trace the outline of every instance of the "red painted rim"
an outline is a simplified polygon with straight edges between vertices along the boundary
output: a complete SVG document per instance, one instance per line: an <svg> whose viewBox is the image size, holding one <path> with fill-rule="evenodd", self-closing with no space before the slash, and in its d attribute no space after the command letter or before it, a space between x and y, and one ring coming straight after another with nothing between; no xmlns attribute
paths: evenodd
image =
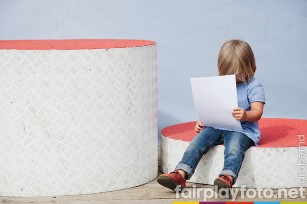
<svg viewBox="0 0 307 204"><path fill-rule="evenodd" d="M148 46L156 44L154 41L144 40L140 40L118 39L68 39L66 40L0 40L0 49L4 49L11 50L9 49L24 50L71 50L94 49L102 49L119 48L140 47L144 46Z"/></svg>
<svg viewBox="0 0 307 204"><path fill-rule="evenodd" d="M307 146L307 120L297 119L273 118L262 118L259 122L259 126L261 133L261 139L259 143L259 147L275 148L282 147L290 147ZM178 140L189 142L198 134L194 131L195 122L188 122L186 123L178 124L166 127L161 132L163 136Z"/></svg>

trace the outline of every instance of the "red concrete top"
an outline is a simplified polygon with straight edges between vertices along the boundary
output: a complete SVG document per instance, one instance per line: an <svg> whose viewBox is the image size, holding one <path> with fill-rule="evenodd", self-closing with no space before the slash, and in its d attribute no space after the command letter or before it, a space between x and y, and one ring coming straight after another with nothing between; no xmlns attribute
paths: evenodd
<svg viewBox="0 0 307 204"><path fill-rule="evenodd" d="M307 120L295 119L266 118L262 118L259 122L259 126L261 133L261 137L259 147L288 147L307 146ZM161 131L163 136L178 140L186 141L188 142L192 140L197 134L194 129L195 125L195 122L190 122L186 123L178 124L172 126L168 126ZM305 136L298 137L298 135L303 135Z"/></svg>
<svg viewBox="0 0 307 204"><path fill-rule="evenodd" d="M71 50L94 49L99 49L120 48L137 47L153 45L156 43L154 41L144 40L110 39L68 39L66 40L0 40L0 49L5 49L28 50Z"/></svg>

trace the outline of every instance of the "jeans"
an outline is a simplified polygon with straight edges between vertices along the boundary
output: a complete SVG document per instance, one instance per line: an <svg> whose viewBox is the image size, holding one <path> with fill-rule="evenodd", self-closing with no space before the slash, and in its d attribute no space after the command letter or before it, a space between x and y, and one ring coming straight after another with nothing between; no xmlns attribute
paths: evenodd
<svg viewBox="0 0 307 204"><path fill-rule="evenodd" d="M244 157L244 152L252 146L254 145L253 140L248 137L243 133L234 131L221 130L210 127L206 127L198 133L190 143L183 155L182 160L178 164L175 169L177 170L179 169L184 170L187 174L187 180L191 178L201 158L205 154L213 147L220 144L224 144L225 149L224 154L224 166L222 171L219 175L227 174L233 177L233 183L235 183L239 173Z"/></svg>

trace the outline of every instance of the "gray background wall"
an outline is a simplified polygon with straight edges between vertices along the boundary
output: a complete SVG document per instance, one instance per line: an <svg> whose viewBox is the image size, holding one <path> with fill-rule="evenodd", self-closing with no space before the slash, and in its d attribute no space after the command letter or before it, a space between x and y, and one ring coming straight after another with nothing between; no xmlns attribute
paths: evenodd
<svg viewBox="0 0 307 204"><path fill-rule="evenodd" d="M172 124L189 121L197 119L192 97L189 78L199 76L212 76L217 75L217 54L224 41L235 38L243 39L250 43L255 53L258 68L256 76L265 88L267 100L264 117L276 117L299 118L307 119L307 79L307 1L303 0L219 0L158 0L152 1L136 0L13 0L0 0L0 39L44 39L99 38L147 39L156 41L158 46L158 88L159 110L159 129Z"/></svg>

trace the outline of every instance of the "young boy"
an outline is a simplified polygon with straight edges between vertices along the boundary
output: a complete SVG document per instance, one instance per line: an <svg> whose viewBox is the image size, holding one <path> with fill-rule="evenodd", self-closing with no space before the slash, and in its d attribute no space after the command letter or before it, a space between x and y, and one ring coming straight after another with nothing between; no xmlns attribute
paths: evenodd
<svg viewBox="0 0 307 204"><path fill-rule="evenodd" d="M241 40L231 40L224 43L219 53L218 60L218 67L219 75L227 75L236 74L236 84L238 100L238 107L234 107L232 114L235 119L240 121L243 131L235 131L224 128L215 128L207 126L199 121L196 122L195 129L198 133L188 146L181 160L176 167L174 171L167 174L160 175L157 180L159 184L173 190L179 185L183 188L186 186L186 180L191 178L202 156L208 152L213 147L220 144L224 144L225 148L224 157L224 167L219 176L215 179L214 183L219 189L223 188L230 189L236 181L244 158L244 152L254 145L258 145L260 138L260 133L257 121L261 118L265 102L265 96L263 87L254 77L256 66L254 54L249 44Z"/></svg>

